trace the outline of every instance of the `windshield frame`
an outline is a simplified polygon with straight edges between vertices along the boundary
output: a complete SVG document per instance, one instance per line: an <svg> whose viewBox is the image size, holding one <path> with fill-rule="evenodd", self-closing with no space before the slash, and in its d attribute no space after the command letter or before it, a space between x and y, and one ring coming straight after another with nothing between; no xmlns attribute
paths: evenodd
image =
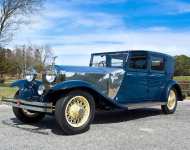
<svg viewBox="0 0 190 150"><path fill-rule="evenodd" d="M98 56L103 56L101 57L105 56L106 60L105 64L107 65L103 66L102 67L116 68L125 68L127 64L127 61L129 57L129 52L119 52L121 53L117 52L111 52L109 53L103 53L91 54L91 57L89 66L92 67L100 67L102 66L94 66L92 65L97 64L93 62L95 57ZM111 60L114 59L118 59L113 57L115 56L120 57L122 58L123 56L123 65L120 67L119 66L117 67L112 66L112 64Z"/></svg>

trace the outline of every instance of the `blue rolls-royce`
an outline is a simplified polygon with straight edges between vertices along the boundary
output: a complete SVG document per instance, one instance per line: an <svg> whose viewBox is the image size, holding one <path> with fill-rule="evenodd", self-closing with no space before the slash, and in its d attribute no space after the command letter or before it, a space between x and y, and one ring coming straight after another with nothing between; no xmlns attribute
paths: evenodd
<svg viewBox="0 0 190 150"><path fill-rule="evenodd" d="M163 113L168 114L174 113L176 109L178 101L182 101L183 97L181 89L178 83L173 80L175 62L174 58L168 55L155 52L145 51L123 51L121 52L114 52L98 53L92 54L89 67L64 66L53 64L47 68L40 81L36 79L37 74L35 70L27 70L25 79L17 81L10 86L14 87L18 87L19 89L14 98L3 98L3 102L13 106L13 111L16 117L21 121L25 123L33 123L39 121L47 114L54 114L57 122L60 126L65 134L75 134L83 132L87 130L94 118L95 110L104 109L108 110L115 109L121 109L138 108L147 106L160 105Z"/></svg>

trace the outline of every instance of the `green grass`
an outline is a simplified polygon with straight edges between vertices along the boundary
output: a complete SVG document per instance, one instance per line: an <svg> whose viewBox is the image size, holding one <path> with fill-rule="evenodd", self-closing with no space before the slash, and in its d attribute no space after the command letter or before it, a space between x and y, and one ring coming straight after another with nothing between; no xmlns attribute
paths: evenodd
<svg viewBox="0 0 190 150"><path fill-rule="evenodd" d="M0 86L0 99L1 101L2 97L14 97L15 94L18 89L16 88L4 87Z"/></svg>
<svg viewBox="0 0 190 150"><path fill-rule="evenodd" d="M178 76L174 77L175 80L180 81L190 81L190 76Z"/></svg>
<svg viewBox="0 0 190 150"><path fill-rule="evenodd" d="M18 89L16 88L12 88L11 89L10 84L14 82L16 80L11 80L13 79L9 80L11 79L7 80L6 79L5 83L1 83L0 86L0 102L2 98L2 97L6 97L10 98L14 97L15 94Z"/></svg>

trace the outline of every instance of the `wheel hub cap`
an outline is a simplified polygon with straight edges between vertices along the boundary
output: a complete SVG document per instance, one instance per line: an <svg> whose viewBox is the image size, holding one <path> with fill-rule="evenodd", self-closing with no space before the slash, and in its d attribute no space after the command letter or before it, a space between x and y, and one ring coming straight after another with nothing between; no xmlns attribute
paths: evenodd
<svg viewBox="0 0 190 150"><path fill-rule="evenodd" d="M71 106L69 112L70 116L75 119L82 117L84 114L84 109L80 106L76 104L75 104Z"/></svg>

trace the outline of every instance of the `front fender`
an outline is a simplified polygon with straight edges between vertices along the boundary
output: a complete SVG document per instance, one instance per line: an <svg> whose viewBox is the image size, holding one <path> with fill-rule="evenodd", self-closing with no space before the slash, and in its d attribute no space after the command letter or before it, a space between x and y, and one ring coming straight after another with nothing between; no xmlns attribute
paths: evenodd
<svg viewBox="0 0 190 150"><path fill-rule="evenodd" d="M94 95L97 96L98 98L98 96L102 97L102 101L103 101L107 104L116 108L121 108L123 107L118 104L112 99L107 96L106 91L105 93L96 87L96 85L91 84L85 81L77 80L68 80L70 81L65 81L61 83L56 84L55 86L51 88L51 89L48 94L47 92L46 98L45 96L46 101L52 102L56 102L57 99L54 97L57 92L61 91L74 89L87 88L89 90L93 91L93 93L97 93ZM60 96L64 96L64 92L63 94L59 95ZM49 98L53 96L53 99Z"/></svg>
<svg viewBox="0 0 190 150"><path fill-rule="evenodd" d="M165 89L163 94L163 98L162 99L166 102L167 102L168 96L171 88L175 88L178 94L180 102L181 101L184 99L181 88L178 82L174 80L171 80L167 85Z"/></svg>
<svg viewBox="0 0 190 150"><path fill-rule="evenodd" d="M73 89L74 88L84 87L92 89L105 96L102 92L100 92L100 91L96 86L89 83L85 81L77 80L68 80L70 81L65 81L61 83L56 84L51 90L51 92L55 92L61 90Z"/></svg>
<svg viewBox="0 0 190 150"><path fill-rule="evenodd" d="M33 82L29 82L26 80L17 80L17 81L11 84L10 86L13 87L18 87L19 89L18 88L19 92L19 95L17 96L19 99L26 100L39 100L40 98L40 97L37 92L38 90L39 85L43 84L42 83L41 81L37 80L31 81Z"/></svg>
<svg viewBox="0 0 190 150"><path fill-rule="evenodd" d="M37 85L34 87L38 87L41 83L42 85L42 82L38 80L32 81L34 82L29 82L26 80L18 80L14 82L9 86L12 87L18 87L20 89L28 88L30 85L34 86L32 85Z"/></svg>
<svg viewBox="0 0 190 150"><path fill-rule="evenodd" d="M27 84L29 84L27 80L18 80L14 82L9 86L12 87L19 87L17 88L21 89L25 87L29 85Z"/></svg>

